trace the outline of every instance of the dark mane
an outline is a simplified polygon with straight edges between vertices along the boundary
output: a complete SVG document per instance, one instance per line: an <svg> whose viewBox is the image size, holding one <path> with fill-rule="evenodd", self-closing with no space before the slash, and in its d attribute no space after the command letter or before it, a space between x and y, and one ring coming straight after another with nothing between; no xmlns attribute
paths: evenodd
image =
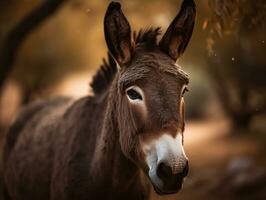
<svg viewBox="0 0 266 200"><path fill-rule="evenodd" d="M105 90L110 84L114 77L117 71L117 66L115 61L113 57L108 52L108 60L104 59L103 58L103 63L93 77L92 82L91 81L90 85L92 88L95 95L102 94ZM143 30L142 28L138 33L134 32L133 34L134 42L136 45L144 45L149 48L151 48L157 45L157 38L161 33L161 29L158 27L154 28L153 27Z"/></svg>
<svg viewBox="0 0 266 200"><path fill-rule="evenodd" d="M142 44L146 46L151 48L157 45L157 38L161 33L161 28L159 27L153 28L155 27L151 27L147 29L143 30L142 28L138 33L134 32L133 36L136 47L138 44Z"/></svg>
<svg viewBox="0 0 266 200"><path fill-rule="evenodd" d="M90 84L90 85L92 88L95 95L103 93L113 79L117 71L117 66L115 61L113 57L108 52L108 59L107 61L104 57L103 62L103 63L100 67L96 73L93 77L92 81Z"/></svg>

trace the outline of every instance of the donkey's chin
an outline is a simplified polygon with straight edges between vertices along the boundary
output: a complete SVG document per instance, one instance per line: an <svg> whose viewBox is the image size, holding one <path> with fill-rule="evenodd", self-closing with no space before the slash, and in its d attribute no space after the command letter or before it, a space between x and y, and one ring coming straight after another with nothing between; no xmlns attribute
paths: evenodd
<svg viewBox="0 0 266 200"><path fill-rule="evenodd" d="M153 184L153 187L155 191L158 195L169 195L174 194L178 192L182 189L183 181L181 181L181 182L177 184L175 188L160 188Z"/></svg>
<svg viewBox="0 0 266 200"><path fill-rule="evenodd" d="M155 191L158 195L167 195L174 194L178 192L182 189L183 182L183 178L179 179L174 183L176 184L162 183L164 184L159 183L159 184L151 180L151 182Z"/></svg>

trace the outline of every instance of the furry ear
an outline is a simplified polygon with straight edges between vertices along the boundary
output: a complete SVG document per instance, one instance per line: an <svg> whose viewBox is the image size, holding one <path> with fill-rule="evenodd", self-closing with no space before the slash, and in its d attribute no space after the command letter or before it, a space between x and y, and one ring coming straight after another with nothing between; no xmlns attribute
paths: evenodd
<svg viewBox="0 0 266 200"><path fill-rule="evenodd" d="M111 2L108 7L105 15L104 22L104 29L105 39L110 52L112 55L120 65L129 62L131 58L132 52L131 33L131 29L129 23L123 13L121 9L121 7L120 3L115 2Z"/></svg>
<svg viewBox="0 0 266 200"><path fill-rule="evenodd" d="M172 22L168 28L166 32L159 43L159 48L173 59L176 61L179 57L185 50L188 44L192 34L194 26L196 13L196 7L194 1L195 0L183 0L183 1L180 12L178 14Z"/></svg>

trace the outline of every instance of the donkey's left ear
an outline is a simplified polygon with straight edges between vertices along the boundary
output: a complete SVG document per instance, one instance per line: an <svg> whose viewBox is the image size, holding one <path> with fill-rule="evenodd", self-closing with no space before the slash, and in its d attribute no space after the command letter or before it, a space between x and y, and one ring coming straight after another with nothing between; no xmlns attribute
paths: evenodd
<svg viewBox="0 0 266 200"><path fill-rule="evenodd" d="M121 9L121 7L120 3L116 2L111 2L108 7L105 15L104 22L104 29L105 39L110 52L112 55L120 65L129 62L131 58L132 54L131 32L131 29L129 23L123 13Z"/></svg>
<svg viewBox="0 0 266 200"><path fill-rule="evenodd" d="M193 0L183 0L183 1L180 12L178 14L172 22L168 28L166 32L159 43L159 46L161 50L167 54L173 59L176 61L179 57L185 50L188 44L192 34L194 26L196 13L196 8L195 4Z"/></svg>

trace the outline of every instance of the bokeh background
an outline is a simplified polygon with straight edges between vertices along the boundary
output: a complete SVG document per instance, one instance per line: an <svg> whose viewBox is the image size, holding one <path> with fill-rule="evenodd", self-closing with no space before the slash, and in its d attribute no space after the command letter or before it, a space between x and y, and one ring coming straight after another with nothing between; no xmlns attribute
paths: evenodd
<svg viewBox="0 0 266 200"><path fill-rule="evenodd" d="M196 0L197 8L197 21L192 39L185 53L178 62L190 76L189 92L185 95L187 120L185 135L185 146L190 162L190 172L182 191L175 195L160 197L153 193L150 199L182 199L186 200L205 199L266 199L266 114L266 13L266 0ZM107 52L103 31L103 17L109 1L89 0L0 0L0 149L2 150L3 140L7 129L16 114L21 107L37 99L57 95L66 95L78 97L90 94L89 81L100 65ZM123 10L131 24L133 30L152 26L160 26L164 31L180 9L181 0L121 0Z"/></svg>

